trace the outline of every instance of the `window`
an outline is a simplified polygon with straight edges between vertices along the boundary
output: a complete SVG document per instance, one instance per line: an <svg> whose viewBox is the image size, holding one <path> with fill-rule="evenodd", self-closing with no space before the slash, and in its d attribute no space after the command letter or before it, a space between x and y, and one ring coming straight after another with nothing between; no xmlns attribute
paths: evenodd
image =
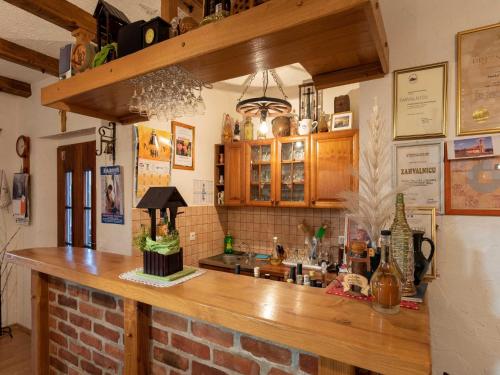
<svg viewBox="0 0 500 375"><path fill-rule="evenodd" d="M72 180L73 175L72 171L70 171L65 173L65 244L71 246L73 243L73 225L72 227L73 219L73 191L72 186L73 178Z"/></svg>
<svg viewBox="0 0 500 375"><path fill-rule="evenodd" d="M92 239L92 171L86 170L84 173L84 205L83 210L84 216L83 220L84 226L83 230L84 236L84 247L89 248L93 248Z"/></svg>

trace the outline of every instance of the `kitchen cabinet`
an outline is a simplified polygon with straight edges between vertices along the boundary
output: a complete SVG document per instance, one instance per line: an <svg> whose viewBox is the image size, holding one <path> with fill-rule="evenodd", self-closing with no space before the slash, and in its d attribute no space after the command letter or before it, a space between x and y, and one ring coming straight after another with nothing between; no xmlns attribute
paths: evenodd
<svg viewBox="0 0 500 375"><path fill-rule="evenodd" d="M358 191L358 179L353 171L358 171L358 156L359 152L358 130L348 130L343 131L313 134L311 138L311 207L320 208L344 208L344 200L340 197L340 193L347 190L352 191Z"/></svg>
<svg viewBox="0 0 500 375"><path fill-rule="evenodd" d="M276 204L275 191L275 169L276 145L274 139L267 139L265 140L249 141L245 143L245 178L247 182L245 187L246 199L246 204L252 206L273 206Z"/></svg>
<svg viewBox="0 0 500 375"><path fill-rule="evenodd" d="M244 144L239 142L232 143L226 143L224 146L224 156L225 160L224 167L224 204L228 206L237 206L244 205L245 201L245 155Z"/></svg>

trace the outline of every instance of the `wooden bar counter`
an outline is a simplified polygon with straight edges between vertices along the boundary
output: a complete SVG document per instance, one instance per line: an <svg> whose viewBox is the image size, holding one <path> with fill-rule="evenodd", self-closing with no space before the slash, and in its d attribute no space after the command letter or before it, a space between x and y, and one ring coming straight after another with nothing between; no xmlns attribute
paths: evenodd
<svg viewBox="0 0 500 375"><path fill-rule="evenodd" d="M368 304L326 294L324 290L208 270L201 276L171 288L156 288L119 279L119 275L142 265L141 258L70 247L66 248L37 248L14 251L8 254L9 261L32 269L32 330L34 373L47 374L49 370L49 275L123 298L124 330L123 338L124 348L123 374L150 374L148 341L151 309L160 308L191 319L195 319L246 335L319 356L319 374L353 374L356 367L384 374L431 374L431 365L428 309L425 303L419 311L403 310L395 316L386 316L376 313Z"/></svg>

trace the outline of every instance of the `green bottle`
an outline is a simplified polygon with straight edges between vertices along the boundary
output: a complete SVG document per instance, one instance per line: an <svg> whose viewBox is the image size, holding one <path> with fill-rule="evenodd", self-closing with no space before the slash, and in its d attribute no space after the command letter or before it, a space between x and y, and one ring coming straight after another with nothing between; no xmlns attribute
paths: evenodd
<svg viewBox="0 0 500 375"><path fill-rule="evenodd" d="M233 238L230 234L229 232L228 232L224 239L224 253L227 254L233 254Z"/></svg>

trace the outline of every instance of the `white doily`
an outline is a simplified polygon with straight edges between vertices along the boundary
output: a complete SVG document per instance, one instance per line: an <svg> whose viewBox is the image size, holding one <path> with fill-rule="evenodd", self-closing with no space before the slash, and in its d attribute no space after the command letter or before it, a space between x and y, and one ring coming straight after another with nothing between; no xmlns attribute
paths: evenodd
<svg viewBox="0 0 500 375"><path fill-rule="evenodd" d="M199 276L203 275L207 271L197 268L195 272L186 276L185 276L173 281L161 280L161 277L155 276L150 276L138 274L138 272L142 272L143 268L141 267L125 273L120 274L118 278L125 280L143 284L156 287L163 288L174 286Z"/></svg>

